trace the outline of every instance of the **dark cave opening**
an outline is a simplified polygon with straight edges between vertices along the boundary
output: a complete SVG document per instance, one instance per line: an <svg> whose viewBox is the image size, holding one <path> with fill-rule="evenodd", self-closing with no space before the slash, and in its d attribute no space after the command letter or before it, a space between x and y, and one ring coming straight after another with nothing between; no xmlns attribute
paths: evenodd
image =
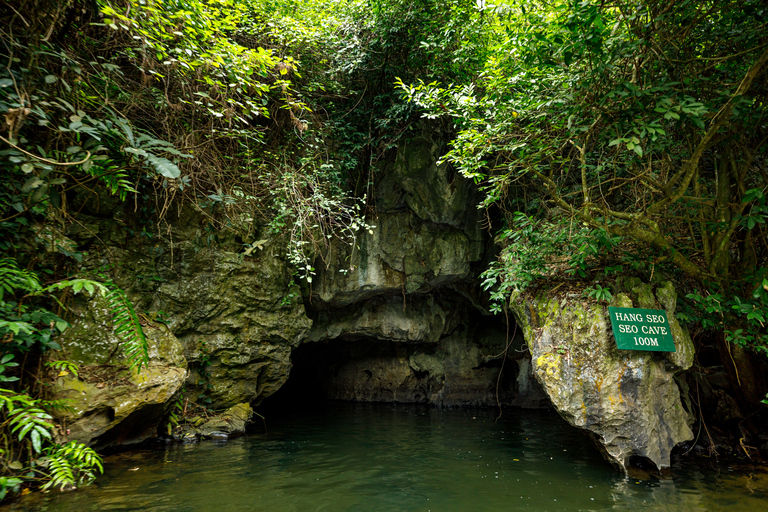
<svg viewBox="0 0 768 512"><path fill-rule="evenodd" d="M319 409L333 401L429 404L444 407L479 407L518 406L532 408L549 408L549 402L530 372L530 359L520 334L510 341L505 323L491 317L475 315L436 342L405 342L348 334L335 338L302 344L293 350L291 357L293 366L287 381L277 392L263 400L258 410L272 414L301 409Z"/></svg>

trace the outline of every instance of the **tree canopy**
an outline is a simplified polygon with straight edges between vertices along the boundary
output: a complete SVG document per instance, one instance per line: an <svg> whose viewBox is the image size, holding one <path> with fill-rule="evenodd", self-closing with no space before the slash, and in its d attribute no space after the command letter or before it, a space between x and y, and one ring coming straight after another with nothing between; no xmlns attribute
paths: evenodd
<svg viewBox="0 0 768 512"><path fill-rule="evenodd" d="M543 2L486 7L484 12L491 18L493 49L477 79L468 83L401 83L404 94L428 110L428 116L451 116L461 129L446 158L464 174L482 184L487 193L486 206L495 203L509 213L507 228L500 234L507 244L500 261L487 273L488 285L498 285L497 297L565 267L567 272L586 278L592 269L618 271L613 265L623 262L650 278L657 272L687 283L692 314L708 325L726 326L731 341L763 351L768 347L764 326L768 312L768 252L766 224L768 183L766 145L768 49L765 3L756 1L660 2Z"/></svg>

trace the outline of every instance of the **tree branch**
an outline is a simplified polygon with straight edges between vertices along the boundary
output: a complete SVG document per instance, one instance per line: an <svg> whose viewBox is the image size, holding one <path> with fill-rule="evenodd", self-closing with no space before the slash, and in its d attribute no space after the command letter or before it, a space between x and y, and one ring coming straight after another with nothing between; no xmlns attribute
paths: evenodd
<svg viewBox="0 0 768 512"><path fill-rule="evenodd" d="M737 100L747 92L756 78L761 74L763 68L768 60L768 49L766 49L745 75L737 89L727 102L718 112L713 119L709 128L689 159L684 162L678 175L683 177L679 186L673 194L649 207L646 211L652 214L670 206L684 195L689 185L701 158L720 128L726 125L730 119L733 106ZM670 181L676 181L677 177Z"/></svg>

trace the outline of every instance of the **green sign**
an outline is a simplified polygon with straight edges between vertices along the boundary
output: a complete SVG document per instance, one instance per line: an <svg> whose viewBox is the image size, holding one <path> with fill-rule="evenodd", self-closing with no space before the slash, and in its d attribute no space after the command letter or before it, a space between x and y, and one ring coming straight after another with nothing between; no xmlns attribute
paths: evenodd
<svg viewBox="0 0 768 512"><path fill-rule="evenodd" d="M609 307L609 314L614 335L619 349L674 352L676 350L665 310Z"/></svg>

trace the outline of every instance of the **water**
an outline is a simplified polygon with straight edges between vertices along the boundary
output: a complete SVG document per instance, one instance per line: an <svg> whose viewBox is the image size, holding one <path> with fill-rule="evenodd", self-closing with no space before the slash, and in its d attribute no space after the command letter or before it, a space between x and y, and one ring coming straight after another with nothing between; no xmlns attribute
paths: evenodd
<svg viewBox="0 0 768 512"><path fill-rule="evenodd" d="M143 450L107 457L104 475L94 485L71 493L29 496L3 510L78 511L257 511L261 512L358 511L541 511L610 510L697 511L702 510L759 511L768 509L768 477L765 472L741 471L721 465L719 472L708 465L676 468L671 477L622 477L603 461L591 442L550 412L509 410L495 423L496 411L444 409L386 404L333 404L321 411L310 411L268 421L269 433L225 441L173 446L164 450Z"/></svg>

